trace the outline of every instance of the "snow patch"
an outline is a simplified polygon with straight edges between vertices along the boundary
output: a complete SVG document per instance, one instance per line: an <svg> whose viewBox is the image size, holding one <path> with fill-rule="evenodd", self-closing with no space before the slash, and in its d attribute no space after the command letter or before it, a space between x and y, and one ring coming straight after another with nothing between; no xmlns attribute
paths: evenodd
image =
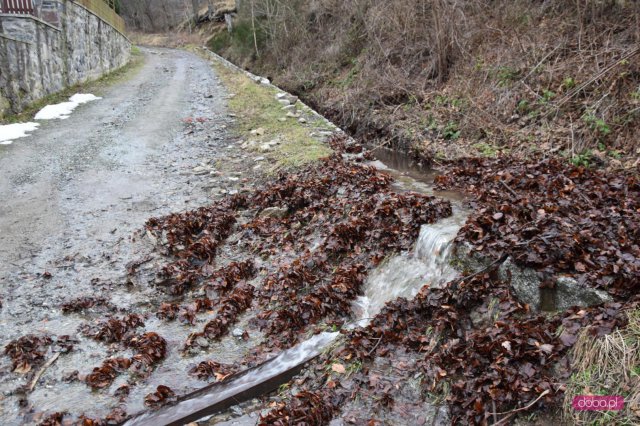
<svg viewBox="0 0 640 426"><path fill-rule="evenodd" d="M37 129L39 125L38 123L29 122L27 123L17 123L6 125L0 125L0 145L8 145L12 143L14 139L16 139L28 136L28 132L31 132Z"/></svg>
<svg viewBox="0 0 640 426"><path fill-rule="evenodd" d="M43 108L36 114L35 119L38 120L63 119L67 119L76 107L82 104L92 101L102 99L101 97L97 97L92 94L75 94L66 102L52 105L48 105Z"/></svg>

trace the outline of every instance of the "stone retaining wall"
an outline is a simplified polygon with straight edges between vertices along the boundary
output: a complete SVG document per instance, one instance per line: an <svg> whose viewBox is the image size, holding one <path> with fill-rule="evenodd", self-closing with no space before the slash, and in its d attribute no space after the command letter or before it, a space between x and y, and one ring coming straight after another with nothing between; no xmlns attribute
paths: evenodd
<svg viewBox="0 0 640 426"><path fill-rule="evenodd" d="M53 25L35 17L27 15L0 14L0 117L8 112L18 113L35 100L73 85L98 78L104 74L125 65L129 60L131 44L125 36L106 23L86 8L69 0L51 2L58 6L59 26Z"/></svg>

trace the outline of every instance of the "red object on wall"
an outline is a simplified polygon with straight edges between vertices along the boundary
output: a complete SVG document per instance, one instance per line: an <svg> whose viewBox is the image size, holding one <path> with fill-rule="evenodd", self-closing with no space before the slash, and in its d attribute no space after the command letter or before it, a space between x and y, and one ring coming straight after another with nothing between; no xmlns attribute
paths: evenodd
<svg viewBox="0 0 640 426"><path fill-rule="evenodd" d="M33 14L34 10L32 0L1 0L1 13L18 14Z"/></svg>

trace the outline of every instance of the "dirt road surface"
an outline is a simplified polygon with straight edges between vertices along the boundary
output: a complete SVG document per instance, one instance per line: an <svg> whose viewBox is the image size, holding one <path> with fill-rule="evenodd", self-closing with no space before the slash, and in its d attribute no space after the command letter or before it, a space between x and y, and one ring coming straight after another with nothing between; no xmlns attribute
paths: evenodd
<svg viewBox="0 0 640 426"><path fill-rule="evenodd" d="M0 301L0 347L26 334L70 335L80 339L71 353L61 357L46 370L31 392L20 392L20 387L28 384L27 376L12 372L11 359L0 356L0 423L4 425L35 423L43 411L67 411L99 417L108 413L118 402L112 395L91 393L91 389L81 381L63 382L61 377L87 373L113 352L110 347L82 338L76 330L82 323L92 319L78 315L64 315L60 308L62 303L81 296L106 296L124 312L135 305L137 311L148 302L149 295L137 290L125 277L127 263L142 258L149 245L134 237L148 218L203 205L210 199L211 183L207 165L226 145L226 128L230 120L225 111L225 93L209 64L196 56L183 51L153 49L144 51L145 62L140 71L107 89L102 99L79 107L69 119L44 122L34 134L0 150ZM139 389L136 405L127 408L130 413L142 408L142 397L157 383L149 383L148 389ZM175 332L176 341L184 341L184 332ZM153 318L146 322L146 330L154 330ZM179 363L180 377L184 380L184 366Z"/></svg>

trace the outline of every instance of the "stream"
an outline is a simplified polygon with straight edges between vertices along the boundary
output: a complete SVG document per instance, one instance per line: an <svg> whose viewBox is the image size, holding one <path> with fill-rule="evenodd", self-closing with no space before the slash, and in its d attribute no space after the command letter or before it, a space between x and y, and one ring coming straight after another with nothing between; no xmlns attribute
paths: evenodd
<svg viewBox="0 0 640 426"><path fill-rule="evenodd" d="M351 326L366 326L373 317L380 312L386 303L400 297L413 298L426 283L433 288L441 286L457 276L458 272L449 264L453 240L466 220L469 212L463 207L463 197L459 193L434 191L432 183L437 172L423 167L404 155L385 150L378 150L373 152L377 159L370 164L391 174L395 179L394 186L397 191L412 191L441 197L452 201L453 215L434 224L421 226L419 236L412 250L389 257L370 273L365 283L364 294L354 301ZM199 420L268 391L287 381L299 371L305 363L319 355L339 337L340 332L322 332L295 346L257 367L245 371L229 381L210 385L183 397L175 404L156 411L145 412L123 423L128 426L143 425L181 425L191 421ZM243 416L249 425L253 420L248 416Z"/></svg>

